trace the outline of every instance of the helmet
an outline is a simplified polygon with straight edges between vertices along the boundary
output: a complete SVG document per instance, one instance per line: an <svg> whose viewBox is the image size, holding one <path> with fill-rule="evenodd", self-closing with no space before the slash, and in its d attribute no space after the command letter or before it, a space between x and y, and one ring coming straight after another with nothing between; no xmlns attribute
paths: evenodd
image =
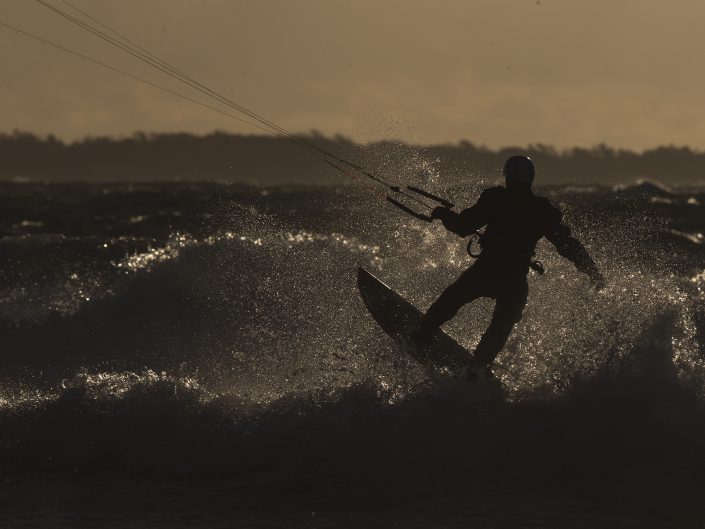
<svg viewBox="0 0 705 529"><path fill-rule="evenodd" d="M505 162L503 169L503 173L507 185L518 184L532 184L535 176L535 168L533 162L528 156L516 155L508 158Z"/></svg>

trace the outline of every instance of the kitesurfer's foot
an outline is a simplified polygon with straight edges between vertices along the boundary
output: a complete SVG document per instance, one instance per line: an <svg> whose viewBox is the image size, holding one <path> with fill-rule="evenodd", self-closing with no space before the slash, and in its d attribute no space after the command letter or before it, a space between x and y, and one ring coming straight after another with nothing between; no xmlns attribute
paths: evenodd
<svg viewBox="0 0 705 529"><path fill-rule="evenodd" d="M409 341L405 348L406 351L412 356L416 358L420 361L426 361L427 359L428 351L433 337L433 333L421 327L417 327L409 336Z"/></svg>
<svg viewBox="0 0 705 529"><path fill-rule="evenodd" d="M494 379L494 376L489 365L476 362L471 362L463 369L464 375L468 382L483 382Z"/></svg>

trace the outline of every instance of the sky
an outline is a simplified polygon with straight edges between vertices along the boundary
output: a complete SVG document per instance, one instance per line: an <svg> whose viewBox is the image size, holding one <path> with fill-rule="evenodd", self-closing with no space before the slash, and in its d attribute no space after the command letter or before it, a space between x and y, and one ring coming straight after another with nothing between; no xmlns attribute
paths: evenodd
<svg viewBox="0 0 705 529"><path fill-rule="evenodd" d="M355 0L69 0L73 4L209 86L291 131L341 134L362 142L390 138L422 144L467 141L491 147L543 143L562 148L600 144L639 150L669 143L705 149L705 31L705 2L697 0ZM95 135L129 135L135 131L208 133L214 130L253 134L261 131L0 27L0 133L17 129L72 140ZM0 6L1 21L169 87L194 95L176 82L101 41L32 0L4 0ZM71 8L61 0L46 0L63 9Z"/></svg>

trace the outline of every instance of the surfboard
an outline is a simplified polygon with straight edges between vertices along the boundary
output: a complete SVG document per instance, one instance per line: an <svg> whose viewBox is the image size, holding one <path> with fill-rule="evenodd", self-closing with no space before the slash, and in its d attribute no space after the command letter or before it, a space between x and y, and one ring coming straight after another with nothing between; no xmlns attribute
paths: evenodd
<svg viewBox="0 0 705 529"><path fill-rule="evenodd" d="M421 351L417 351L412 345L411 334L416 328L422 316L420 311L400 295L369 272L363 268L358 268L357 284L362 299L369 312L384 332L390 336L400 350L410 355L421 364L439 369L446 369L454 371L468 364L472 358L472 354L441 330L437 331L429 344Z"/></svg>

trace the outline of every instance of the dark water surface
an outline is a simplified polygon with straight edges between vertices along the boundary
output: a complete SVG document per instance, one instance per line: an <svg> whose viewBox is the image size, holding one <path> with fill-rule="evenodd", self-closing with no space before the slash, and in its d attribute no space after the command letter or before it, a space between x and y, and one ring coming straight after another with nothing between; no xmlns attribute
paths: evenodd
<svg viewBox="0 0 705 529"><path fill-rule="evenodd" d="M31 527L702 527L705 489L705 410L702 399L705 380L705 190L672 190L649 184L614 189L565 187L541 189L561 207L606 274L610 286L600 294L547 244L539 244L539 257L549 269L545 277L531 275L528 310L499 360L508 370L495 372L502 385L485 389L460 380L433 378L400 354L365 311L356 289L356 268L363 265L423 309L469 264L463 242L436 225L421 224L354 188L261 189L222 185L51 185L6 183L0 186L0 357L0 528ZM491 304L482 300L462 311L446 330L471 349L489 321ZM471 204L479 194L479 186L446 191L457 204Z"/></svg>

